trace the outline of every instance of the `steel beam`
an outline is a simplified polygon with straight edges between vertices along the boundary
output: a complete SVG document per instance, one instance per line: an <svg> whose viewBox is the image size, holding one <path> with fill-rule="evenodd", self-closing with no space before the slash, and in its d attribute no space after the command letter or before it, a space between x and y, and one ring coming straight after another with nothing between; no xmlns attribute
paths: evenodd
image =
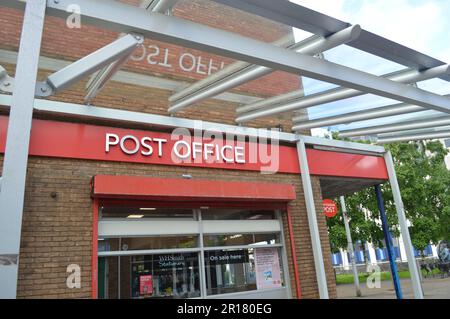
<svg viewBox="0 0 450 319"><path fill-rule="evenodd" d="M332 17L307 8L286 0L213 0L215 1L242 10L265 17L271 20L307 31L317 35L326 36L347 28L350 24ZM443 62L419 52L362 29L361 35L358 40L350 43L348 45L355 48L411 68L419 70L428 69L444 64ZM450 74L440 74L439 78L450 82Z"/></svg>
<svg viewBox="0 0 450 319"><path fill-rule="evenodd" d="M298 103L298 108L301 109L321 104L328 103L352 97L358 96L364 94L354 90L350 90L347 88L334 88L305 97L303 89L272 97L237 108L236 110L239 115L247 115L245 113L273 106L273 108L283 107L283 106L288 104L297 109L296 103ZM408 69L384 75L385 78L403 83L408 83L421 81L433 78L443 73L450 73L450 66L441 66L428 70L429 72L423 72L419 75L416 71ZM293 120L296 121L295 117Z"/></svg>
<svg viewBox="0 0 450 319"><path fill-rule="evenodd" d="M124 57L128 57L143 40L141 36L128 34L103 47L60 70L48 76L46 81L51 87L54 92L60 91L79 81L88 75Z"/></svg>
<svg viewBox="0 0 450 319"><path fill-rule="evenodd" d="M397 104L353 112L327 117L310 120L308 121L296 122L292 128L293 131L298 131L304 129L308 129L349 123L373 119L404 114L423 111L426 110L421 107L403 103ZM300 120L304 120L304 117L296 117L292 120L296 121Z"/></svg>
<svg viewBox="0 0 450 319"><path fill-rule="evenodd" d="M193 91L192 88L188 88L175 95L179 98L170 97L171 105L169 112L173 113L183 108L226 91L245 83L255 79L269 74L275 70L263 66L251 65L239 72L231 74L228 78L222 79L217 83L202 87L202 90ZM359 25L355 25L345 29L337 33L325 38L314 36L288 47L288 49L299 53L310 55L314 55L340 45L352 41L358 37L361 29ZM199 82L208 83L207 78ZM188 94L185 92L191 92Z"/></svg>
<svg viewBox="0 0 450 319"><path fill-rule="evenodd" d="M413 245L412 244L408 228L407 221L404 210L404 206L402 200L400 190L397 179L394 165L390 151L387 151L384 156L385 161L388 173L390 183L394 200L399 223L400 230L404 241L405 249L407 257L408 265L412 283L414 296L417 299L423 299L423 292L421 284L419 272L415 258Z"/></svg>
<svg viewBox="0 0 450 319"><path fill-rule="evenodd" d="M271 108L267 108L244 114L241 114L237 117L236 122L241 123L249 121L258 118L291 111L295 111L318 105L358 96L368 93L373 93L366 89L364 93L355 89L339 87L300 98L300 99L288 102L285 104L277 105ZM423 71L407 70L396 73L385 78L381 77L375 77L380 80L384 80L403 87L413 87L411 86L406 86L400 83L408 83L421 81L433 78L442 73L450 73L450 65L444 65ZM404 98L400 99L391 96L391 98L404 101L402 102L418 105L418 103L407 102ZM379 94L377 95L388 97L387 95ZM440 97L450 101L450 100L441 96ZM421 89L415 88L413 88L419 90ZM420 106L424 106L422 103Z"/></svg>
<svg viewBox="0 0 450 319"><path fill-rule="evenodd" d="M430 118L422 117L418 119L397 123L380 125L363 128L348 130L343 130L339 132L339 137L349 137L369 135L373 135L383 133L394 132L417 129L430 128L442 126L446 125L450 125L450 116L436 115Z"/></svg>
<svg viewBox="0 0 450 319"><path fill-rule="evenodd" d="M9 117L6 143L1 182L0 200L0 298L16 298L22 220L30 134L31 130L39 57L46 7L46 0L33 0L26 3L15 75L15 84L11 101L11 107Z"/></svg>
<svg viewBox="0 0 450 319"><path fill-rule="evenodd" d="M141 2L140 7L144 8L147 10L164 14L168 13L178 1L179 0L145 0Z"/></svg>
<svg viewBox="0 0 450 319"><path fill-rule="evenodd" d="M301 176L306 207L308 218L308 222L310 233L317 282L320 299L328 299L329 297L322 250L320 236L317 219L317 213L315 207L311 178L309 171L308 159L307 159L305 142L301 137L297 143L298 158L301 172Z"/></svg>
<svg viewBox="0 0 450 319"><path fill-rule="evenodd" d="M380 138L387 137L397 136L404 135L409 135L413 134L438 132L448 130L450 130L450 125L445 125L443 126L437 126L429 128L415 129L408 130L404 131L395 132L383 133L377 134L377 137L382 137Z"/></svg>
<svg viewBox="0 0 450 319"><path fill-rule="evenodd" d="M241 61L237 61L212 74L205 78L200 80L173 94L168 98L169 102L173 103L186 97L196 92L204 89L211 86L216 83L225 80L231 76L235 76L242 73L244 71L248 71L253 65L249 63ZM283 37L272 43L274 45L282 47L288 47L295 44L295 40L291 34L287 36ZM314 38L318 38L315 35Z"/></svg>
<svg viewBox="0 0 450 319"><path fill-rule="evenodd" d="M87 92L84 100L86 104L90 104L93 98L95 98L98 94L104 87L109 80L114 76L121 67L129 59L129 55L128 55L108 65L102 69L97 72L90 80L87 84Z"/></svg>
<svg viewBox="0 0 450 319"><path fill-rule="evenodd" d="M92 24L121 32L135 32L157 40L201 50L260 65L270 68L298 74L358 90L445 112L450 112L450 99L410 86L405 85L367 73L342 66L337 64L294 52L243 36L180 19L155 13L149 13L139 8L116 2L97 0L59 0L58 4L50 1L48 12L52 15L66 18L68 14L65 10L68 4L76 4L83 8L84 23ZM130 15L134 19L129 19Z"/></svg>
<svg viewBox="0 0 450 319"><path fill-rule="evenodd" d="M397 142L405 142L423 140L428 140L445 138L450 137L450 127L447 127L447 129L416 133L412 132L406 135L404 131L403 134L387 136L388 137L378 137L377 144L385 144Z"/></svg>

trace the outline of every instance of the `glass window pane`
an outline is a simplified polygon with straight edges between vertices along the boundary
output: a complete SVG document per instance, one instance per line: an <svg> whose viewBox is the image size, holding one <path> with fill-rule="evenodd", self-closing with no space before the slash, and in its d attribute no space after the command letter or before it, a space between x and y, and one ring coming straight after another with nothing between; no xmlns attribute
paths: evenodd
<svg viewBox="0 0 450 319"><path fill-rule="evenodd" d="M119 238L107 238L103 240L99 241L99 251L115 251L120 250L124 251L131 250L164 249L181 248L193 248L198 246L198 236L152 236L148 237L131 237L121 238L119 248Z"/></svg>
<svg viewBox="0 0 450 319"><path fill-rule="evenodd" d="M132 298L189 298L200 297L200 281L199 272L198 253L179 253L177 254L147 255L148 256L133 256L131 264Z"/></svg>
<svg viewBox="0 0 450 319"><path fill-rule="evenodd" d="M204 235L204 246L210 247L217 246L225 246L248 245L255 244L262 245L275 244L279 243L279 235L275 233L270 233L268 234L234 234L212 235Z"/></svg>
<svg viewBox="0 0 450 319"><path fill-rule="evenodd" d="M207 293L209 295L223 294L254 290L280 287L284 286L279 250L278 248L249 248L251 249L223 250L205 251L205 265L206 271ZM255 264L255 256L258 258L259 264Z"/></svg>
<svg viewBox="0 0 450 319"><path fill-rule="evenodd" d="M197 236L174 236L168 237L157 236L153 237L138 237L122 238L122 250L129 250L152 249L158 249L181 248L190 248L197 247Z"/></svg>
<svg viewBox="0 0 450 319"><path fill-rule="evenodd" d="M200 297L200 285L198 253L178 253L176 254L168 254L137 256L131 256L99 257L99 266L98 295L100 299L161 298L187 298Z"/></svg>
<svg viewBox="0 0 450 319"><path fill-rule="evenodd" d="M239 209L221 209L211 208L206 210L202 210L202 219L205 220L259 220L276 219L274 211L266 210Z"/></svg>
<svg viewBox="0 0 450 319"><path fill-rule="evenodd" d="M100 208L100 219L111 219L118 218L130 220L151 219L174 219L172 218L192 220L194 219L193 209L169 208L141 207L133 207L111 206L106 206Z"/></svg>

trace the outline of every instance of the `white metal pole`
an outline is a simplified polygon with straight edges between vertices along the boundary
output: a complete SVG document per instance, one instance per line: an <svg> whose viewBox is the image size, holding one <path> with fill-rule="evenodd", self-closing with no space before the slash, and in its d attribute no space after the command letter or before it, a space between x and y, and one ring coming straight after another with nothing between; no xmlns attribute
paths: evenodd
<svg viewBox="0 0 450 319"><path fill-rule="evenodd" d="M17 62L12 100L9 117L7 136L2 175L0 194L0 298L16 298L17 283L23 207L29 143L31 127L37 75L42 33L45 15L46 0L33 0L26 3Z"/></svg>
<svg viewBox="0 0 450 319"><path fill-rule="evenodd" d="M317 219L310 174L305 145L303 138L300 138L297 143L297 148L302 182L306 208L308 217L308 221L311 239L318 287L319 291L319 295L321 299L328 299L329 297L326 276L323 259L323 255L321 245L320 236Z"/></svg>
<svg viewBox="0 0 450 319"><path fill-rule="evenodd" d="M200 250L199 254L200 258L200 263L199 267L200 271L200 286L201 298L206 298L207 296L207 291L208 293L207 287L206 280L207 282L205 269L206 265L204 255L204 251L203 230L203 226L202 211L199 209L195 209L194 212L199 224L199 242ZM208 281L211 282L211 280Z"/></svg>
<svg viewBox="0 0 450 319"><path fill-rule="evenodd" d="M350 260L353 272L355 289L356 294L357 298L362 296L360 286L357 268L356 264L355 259L353 244L350 230L348 218L346 205L344 196L340 196L340 200L342 211L347 240L348 246L347 244L347 249L349 253L350 257Z"/></svg>
<svg viewBox="0 0 450 319"><path fill-rule="evenodd" d="M404 208L398 183L395 171L393 160L390 151L387 151L384 156L394 200L399 221L400 230L402 235L405 247L413 289L415 299L423 299L424 297L420 279L419 270L418 270L414 254L413 246L411 240L407 224Z"/></svg>

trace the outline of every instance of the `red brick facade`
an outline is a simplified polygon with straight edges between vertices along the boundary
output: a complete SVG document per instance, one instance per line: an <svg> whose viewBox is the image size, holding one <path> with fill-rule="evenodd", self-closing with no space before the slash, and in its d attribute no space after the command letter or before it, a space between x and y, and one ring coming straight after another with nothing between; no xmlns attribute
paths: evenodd
<svg viewBox="0 0 450 319"><path fill-rule="evenodd" d="M22 235L18 290L18 298L87 298L91 297L92 217L92 201L89 184L93 175L101 174L180 178L182 174L191 174L193 178L226 181L280 182L294 184L298 198L291 203L296 251L303 298L318 298L318 293L309 230L300 176L290 174L264 175L254 172L123 163L30 157L28 168ZM173 11L175 16L200 22L217 28L221 28L265 41L273 41L291 31L287 28L258 17L242 13L209 1L180 1ZM119 34L85 25L80 29L67 29L63 20L47 17L41 56L64 60L73 61L115 40ZM111 81L94 101L95 105L149 113L167 115L168 98L173 92L166 90ZM198 72L187 72L179 67L179 57L186 52L207 61L211 59L215 65L232 63L229 59L146 39L144 46L157 45L161 54L150 59L164 64L165 50L168 49L167 61L172 67L151 64L146 61L135 62L129 61L123 70L165 78L192 82L206 76L201 66ZM291 91L300 88L300 81L298 76L281 72L276 72L242 86L232 91L242 94L264 97ZM234 124L236 103L210 99L179 113L182 117ZM0 8L0 19L3 26L0 31L0 49L17 51L23 13L12 9ZM327 231L324 216L318 217L330 295L335 298L336 292ZM86 80L51 98L55 100L82 104L85 91ZM146 125L125 125L119 122L87 121L82 118L36 114L36 117L130 128L149 129ZM66 266L73 263L79 264L82 272L81 289L68 289L66 285ZM283 215L292 292L295 297L296 286L286 216ZM290 121L282 118L256 120L249 125L263 127L281 124L285 130L289 129ZM321 192L318 178L313 178L314 193L317 207L321 207ZM10 74L14 74L14 65L2 63ZM39 79L52 72L46 70L40 70ZM0 163L4 160L0 154Z"/></svg>

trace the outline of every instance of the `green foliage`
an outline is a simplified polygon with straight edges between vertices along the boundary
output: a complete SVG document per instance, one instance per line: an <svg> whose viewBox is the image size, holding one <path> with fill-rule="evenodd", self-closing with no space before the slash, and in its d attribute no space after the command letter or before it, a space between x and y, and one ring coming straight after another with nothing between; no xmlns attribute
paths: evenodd
<svg viewBox="0 0 450 319"><path fill-rule="evenodd" d="M337 274L336 277L336 284L354 284L354 279L353 274ZM383 281L391 280L391 272L385 271L380 273L380 280ZM410 279L410 273L406 270L402 270L398 271L399 279ZM430 273L425 272L427 271L421 270L423 276L430 276L430 275L434 276L442 274L438 268L436 268ZM359 273L358 275L360 283L366 282L371 273Z"/></svg>
<svg viewBox="0 0 450 319"><path fill-rule="evenodd" d="M336 284L340 285L341 284L350 284L354 283L354 279L353 274L339 274L337 275L336 276ZM383 281L391 280L391 273L387 271L385 271L380 273L380 280ZM359 273L358 276L360 283L364 283L368 280L367 279L371 274L372 273ZM398 272L400 280L401 279L405 279L410 278L410 274L409 271L400 271ZM435 270L434 274L438 272L438 269L437 272Z"/></svg>
<svg viewBox="0 0 450 319"><path fill-rule="evenodd" d="M391 151L394 161L397 177L401 191L406 216L411 223L409 230L413 244L416 249L423 250L430 242L435 243L443 239L449 239L450 231L450 171L445 167L444 158L448 152L439 141L424 142L395 143L386 145L386 149ZM355 243L358 239L363 242L370 241L375 245L382 246L383 236L381 226L374 222L379 216L374 189L371 187L345 197L346 201L352 237ZM340 248L346 248L347 244L346 240L342 214L327 220L332 250L336 252ZM389 183L384 183L382 187L383 197L389 224L393 236L399 236L398 221L392 194Z"/></svg>

